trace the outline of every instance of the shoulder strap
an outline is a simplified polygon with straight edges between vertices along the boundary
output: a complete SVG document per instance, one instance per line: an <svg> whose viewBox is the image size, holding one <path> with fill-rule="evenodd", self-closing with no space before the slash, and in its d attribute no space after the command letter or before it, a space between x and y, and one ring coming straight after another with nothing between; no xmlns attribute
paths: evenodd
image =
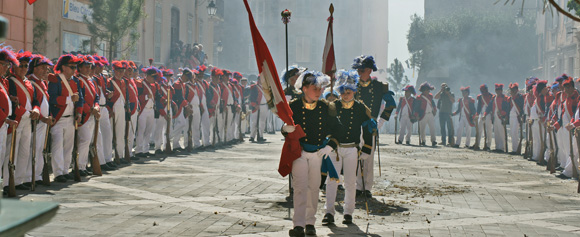
<svg viewBox="0 0 580 237"><path fill-rule="evenodd" d="M113 78L112 80L111 78L111 81L113 85L119 92L119 94L123 101L125 99L123 95L122 91Z"/></svg>
<svg viewBox="0 0 580 237"><path fill-rule="evenodd" d="M87 89L87 90L91 96L92 97L94 98L95 96L91 90L91 88L88 83L84 78L80 77L80 79L83 83Z"/></svg>
<svg viewBox="0 0 580 237"><path fill-rule="evenodd" d="M69 96L74 94L73 93L73 92L71 88L69 82L68 84L68 80L65 79L63 74L61 73L57 75L59 76L59 77L69 93Z"/></svg>

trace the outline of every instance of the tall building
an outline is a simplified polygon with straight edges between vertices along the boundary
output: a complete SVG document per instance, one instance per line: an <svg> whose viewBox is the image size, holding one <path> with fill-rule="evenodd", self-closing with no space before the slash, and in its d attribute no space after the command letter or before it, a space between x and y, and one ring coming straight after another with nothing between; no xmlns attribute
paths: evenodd
<svg viewBox="0 0 580 237"><path fill-rule="evenodd" d="M292 11L291 21L288 25L288 57L289 65L297 64L313 70L322 70L322 57L328 23L330 2L334 3L334 43L337 68L344 68L349 69L353 59L362 54L369 54L375 56L379 68L386 72L387 62L388 28L388 1L382 0L374 0L361 2L344 0L329 1L289 0L250 0L249 3L258 28L269 47L280 74L285 69L286 61L285 27L281 20L281 13L285 8ZM220 33L216 33L216 41L222 41L223 51L219 56L218 65L248 74L258 75L249 27L248 17L242 1L233 1L225 6L224 21Z"/></svg>
<svg viewBox="0 0 580 237"><path fill-rule="evenodd" d="M542 79L551 80L564 73L576 77L580 76L580 24L556 12L552 15L549 13L542 14L542 8L539 4L538 10L534 12L536 16L536 30L538 38L538 66L534 71L533 75ZM563 7L567 1L560 0L558 1Z"/></svg>

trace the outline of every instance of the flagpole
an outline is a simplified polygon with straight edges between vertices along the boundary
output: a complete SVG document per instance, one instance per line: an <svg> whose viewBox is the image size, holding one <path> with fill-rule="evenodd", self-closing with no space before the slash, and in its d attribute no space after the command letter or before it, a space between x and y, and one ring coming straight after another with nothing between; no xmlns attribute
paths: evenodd
<svg viewBox="0 0 580 237"><path fill-rule="evenodd" d="M286 72L288 72L289 66L289 62L288 43L288 24L290 21L291 15L291 11L287 9L285 9L285 10L281 12L282 20L282 21L285 26L285 40L286 60ZM289 86L288 81L286 81L286 88L290 87Z"/></svg>
<svg viewBox="0 0 580 237"><path fill-rule="evenodd" d="M288 72L289 66L288 42L288 24L290 21L291 15L291 11L287 9L285 9L285 10L281 12L282 19L281 19L283 23L285 26L285 36L286 64L286 72ZM289 201L293 200L292 179L292 175L291 173L288 175L289 179L289 195L287 200ZM290 206L289 204L288 213L288 218L291 218L291 211ZM289 82L290 81L286 80L286 88L289 88Z"/></svg>

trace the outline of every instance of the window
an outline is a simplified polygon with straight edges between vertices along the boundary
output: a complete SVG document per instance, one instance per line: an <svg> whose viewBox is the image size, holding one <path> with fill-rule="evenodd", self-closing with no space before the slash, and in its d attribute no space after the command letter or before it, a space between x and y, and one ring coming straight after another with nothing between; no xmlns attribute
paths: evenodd
<svg viewBox="0 0 580 237"><path fill-rule="evenodd" d="M190 14L188 14L187 29L187 43L189 44L193 44L193 24L194 26L193 20L193 16Z"/></svg>
<svg viewBox="0 0 580 237"><path fill-rule="evenodd" d="M155 62L160 62L161 60L161 47L162 27L162 7L160 3L156 3L155 14L154 36L154 58Z"/></svg>
<svg viewBox="0 0 580 237"><path fill-rule="evenodd" d="M171 44L172 44L179 41L179 32L180 26L179 28L180 22L180 14L179 10L175 7L174 6L171 10L171 33Z"/></svg>
<svg viewBox="0 0 580 237"><path fill-rule="evenodd" d="M308 62L310 61L311 43L311 37L309 36L296 36L296 61L299 62Z"/></svg>

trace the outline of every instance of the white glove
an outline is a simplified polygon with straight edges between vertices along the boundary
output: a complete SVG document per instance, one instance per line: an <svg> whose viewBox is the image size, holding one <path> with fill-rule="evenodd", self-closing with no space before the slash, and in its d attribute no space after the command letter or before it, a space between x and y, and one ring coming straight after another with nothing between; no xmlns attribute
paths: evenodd
<svg viewBox="0 0 580 237"><path fill-rule="evenodd" d="M361 154L359 156L359 160L365 161L369 159L370 157L370 155L363 152L361 152Z"/></svg>
<svg viewBox="0 0 580 237"><path fill-rule="evenodd" d="M291 133L295 131L295 126L289 125L285 125L282 127L282 131L286 133Z"/></svg>
<svg viewBox="0 0 580 237"><path fill-rule="evenodd" d="M322 156L324 155L328 155L333 151L332 147L331 147L327 145L328 146L326 146L318 151L318 154Z"/></svg>

